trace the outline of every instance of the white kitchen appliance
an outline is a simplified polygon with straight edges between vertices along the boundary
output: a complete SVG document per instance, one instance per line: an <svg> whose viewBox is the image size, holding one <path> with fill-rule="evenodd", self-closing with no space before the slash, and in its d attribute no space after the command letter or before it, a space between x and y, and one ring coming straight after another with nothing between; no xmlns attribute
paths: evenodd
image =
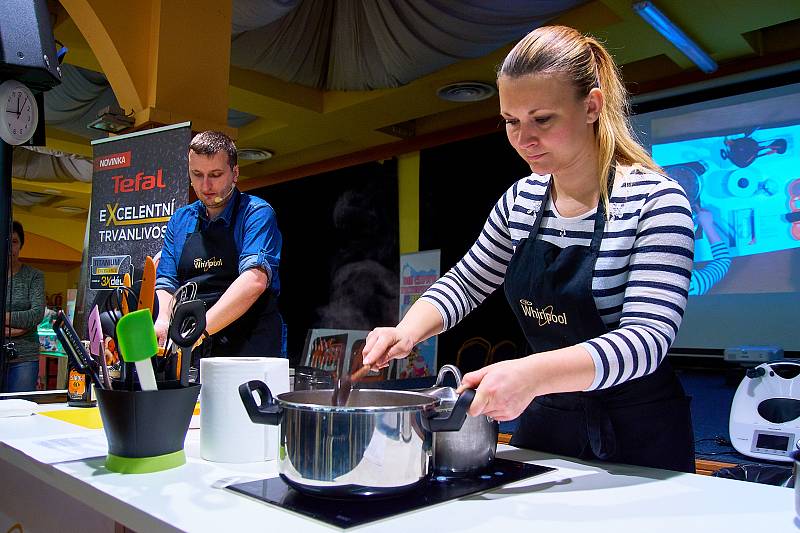
<svg viewBox="0 0 800 533"><path fill-rule="evenodd" d="M753 458L791 462L790 452L800 448L800 361L785 360L765 363L747 370L747 374L736 390L732 404L729 425L731 443L738 452Z"/></svg>

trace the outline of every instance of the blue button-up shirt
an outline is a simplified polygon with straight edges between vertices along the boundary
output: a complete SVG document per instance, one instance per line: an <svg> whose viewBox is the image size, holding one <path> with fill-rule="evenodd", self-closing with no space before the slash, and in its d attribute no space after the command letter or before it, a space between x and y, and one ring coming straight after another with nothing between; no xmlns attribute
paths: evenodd
<svg viewBox="0 0 800 533"><path fill-rule="evenodd" d="M157 272L156 289L162 289L171 293L188 280L179 279L177 269L181 254L188 235L195 231L199 217L201 230L212 224L233 225L233 234L235 245L239 253L239 274L253 267L261 267L267 272L270 280L269 288L276 296L280 290L278 270L280 259L282 240L273 208L263 199L241 192L237 188L221 214L214 220L208 220L206 208L199 200L176 211L168 222ZM233 209L238 196L239 208L234 220Z"/></svg>

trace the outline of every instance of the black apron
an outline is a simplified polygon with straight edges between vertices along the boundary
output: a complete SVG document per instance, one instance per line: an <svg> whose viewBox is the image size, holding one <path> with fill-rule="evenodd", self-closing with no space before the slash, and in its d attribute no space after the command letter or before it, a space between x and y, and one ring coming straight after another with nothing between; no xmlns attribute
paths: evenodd
<svg viewBox="0 0 800 533"><path fill-rule="evenodd" d="M194 281L198 288L198 298L204 300L207 310L211 308L239 275L238 269L240 254L236 247L234 236L235 222L242 194L236 194L230 224L226 225L219 219L210 222L205 230L200 230L200 215L193 232L187 236L178 264L178 279L184 283ZM282 337L283 327L282 320L277 308L277 298L268 287L242 316L214 335L193 352L193 356L212 357L237 356L282 356L283 341Z"/></svg>
<svg viewBox="0 0 800 533"><path fill-rule="evenodd" d="M680 383L667 362L663 361L653 373L608 388L593 391L550 394L536 397L521 415L518 429L514 432L511 445L589 460L599 460L695 473L694 454L694 439L688 400ZM609 332L597 310L592 292L593 272L604 230L605 212L602 199L598 205L591 245L561 248L536 238L550 193L551 179L529 237L520 242L508 266L504 283L505 294L525 334L534 354L575 345Z"/></svg>

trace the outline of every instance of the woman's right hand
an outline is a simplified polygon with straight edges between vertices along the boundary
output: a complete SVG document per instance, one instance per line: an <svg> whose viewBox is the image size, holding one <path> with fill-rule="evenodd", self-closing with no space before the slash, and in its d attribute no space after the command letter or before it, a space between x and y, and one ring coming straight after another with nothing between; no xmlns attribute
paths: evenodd
<svg viewBox="0 0 800 533"><path fill-rule="evenodd" d="M407 356L412 350L416 343L409 333L398 327L381 327L373 329L367 336L365 346L362 352L364 365L368 365L374 368L386 368L392 359L399 359Z"/></svg>

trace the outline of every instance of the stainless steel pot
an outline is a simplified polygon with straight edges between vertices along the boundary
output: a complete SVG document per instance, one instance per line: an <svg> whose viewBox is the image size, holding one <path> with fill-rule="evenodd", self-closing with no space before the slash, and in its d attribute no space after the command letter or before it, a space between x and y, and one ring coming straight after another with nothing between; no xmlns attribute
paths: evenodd
<svg viewBox="0 0 800 533"><path fill-rule="evenodd" d="M434 455L433 461L436 472L447 475L465 475L485 467L495 458L499 426L498 422L484 415L474 417L468 416L459 431L435 433L433 441ZM453 409L457 402L456 387L461 386L462 376L460 370L453 365L445 365L440 369L434 388L419 391L440 400L440 411L447 412ZM448 372L454 376L456 388L443 385L444 379Z"/></svg>
<svg viewBox="0 0 800 533"><path fill-rule="evenodd" d="M287 484L304 493L319 496L337 498L385 496L411 489L431 472L433 432L458 430L464 422L467 410L474 397L474 390L465 391L443 417L438 409L439 399L414 392L361 389L352 391L346 406L331 406L332 390L328 389L289 392L273 397L267 385L260 381L254 380L239 386L239 393L248 414L254 423L281 425L280 449L278 469L280 475ZM258 395L261 404L256 403L253 393Z"/></svg>

